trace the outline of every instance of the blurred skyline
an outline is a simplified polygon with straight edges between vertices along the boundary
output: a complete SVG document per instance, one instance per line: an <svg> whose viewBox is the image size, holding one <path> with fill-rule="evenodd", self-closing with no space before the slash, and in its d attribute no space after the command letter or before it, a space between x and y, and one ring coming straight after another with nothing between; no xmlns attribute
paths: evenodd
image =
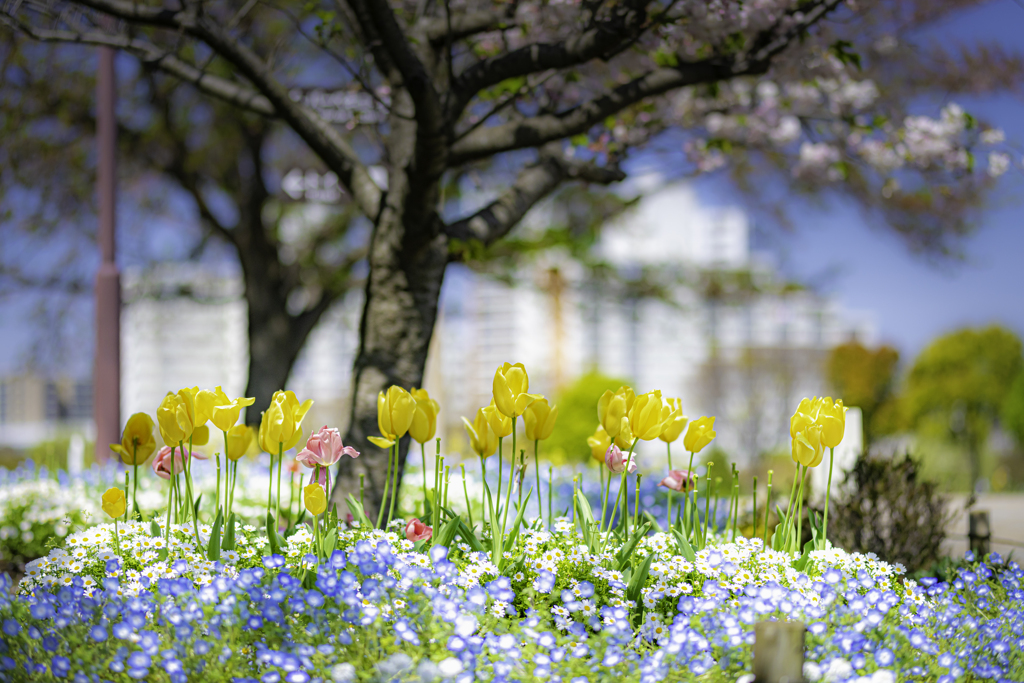
<svg viewBox="0 0 1024 683"><path fill-rule="evenodd" d="M804 199L787 200L793 230L757 222L753 248L774 256L782 273L836 299L846 308L873 312L881 341L897 347L907 363L933 338L960 327L1002 324L1024 338L1024 306L1020 294L1021 258L1024 254L1024 229L1021 225L1022 153L1024 142L1024 104L1018 96L995 98L957 98L957 102L979 118L1003 129L1014 150L1013 168L1001 178L991 206L981 215L979 232L963 241L963 258L937 262L911 253L884 227L870 225L857 208L824 196L811 202ZM932 39L957 42L983 38L1011 50L1021 48L1020 33L1024 25L1024 6L1013 0L1003 0L963 13L927 33ZM0 299L0 376L21 372L32 349L35 302L30 297L14 296ZM81 358L71 356L66 375L89 373L92 347L91 301L82 296L71 310L69 319L83 337ZM693 181L704 204L712 206L743 206L744 202L727 177L721 174ZM164 225L151 232L152 242L143 246L149 254L176 255L178 226ZM131 198L126 192L120 196L120 221L132 221ZM920 111L934 114L946 101L920 102ZM131 239L122 239L120 247L126 251L139 248L137 229ZM652 169L651 159L640 155L631 166Z"/></svg>

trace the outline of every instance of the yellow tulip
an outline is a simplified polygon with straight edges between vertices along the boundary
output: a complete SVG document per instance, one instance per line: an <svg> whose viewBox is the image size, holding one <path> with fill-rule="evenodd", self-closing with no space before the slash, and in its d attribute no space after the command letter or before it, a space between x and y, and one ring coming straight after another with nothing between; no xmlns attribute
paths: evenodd
<svg viewBox="0 0 1024 683"><path fill-rule="evenodd" d="M502 438L509 436L512 432L512 422L511 418L503 414L497 407L492 399L491 403L483 409L486 420L491 429L497 437Z"/></svg>
<svg viewBox="0 0 1024 683"><path fill-rule="evenodd" d="M238 421L241 408L255 404L255 398L248 398L242 397L230 399L223 390L221 386L217 386L214 391L202 390L196 396L196 402L206 414L210 415L211 420L217 428L224 432L229 431Z"/></svg>
<svg viewBox="0 0 1024 683"><path fill-rule="evenodd" d="M521 416L531 403L538 399L542 396L527 393L529 388L529 380L527 372L522 363L511 364L506 362L496 370L492 384L493 403L502 414L509 418Z"/></svg>
<svg viewBox="0 0 1024 683"><path fill-rule="evenodd" d="M845 428L845 414L847 409L843 404L842 400L838 400L833 404L831 397L825 397L822 402L821 408L818 415L818 423L822 429L822 442L825 447L834 448L840 444L844 436Z"/></svg>
<svg viewBox="0 0 1024 683"><path fill-rule="evenodd" d="M819 412L822 406L822 400L817 397L810 399L805 397L801 401L796 411L791 418L791 438L796 438L796 435L807 427L818 422Z"/></svg>
<svg viewBox="0 0 1024 683"><path fill-rule="evenodd" d="M232 461L237 461L248 452L255 439L255 433L252 427L243 424L239 424L231 427L227 432L226 451L226 457Z"/></svg>
<svg viewBox="0 0 1024 683"><path fill-rule="evenodd" d="M197 413L194 399L199 389L181 389L178 393L167 393L157 410L157 421L162 438L167 446L191 441L193 445L203 445L207 443L209 436L208 428L204 425L209 417L207 413L201 411Z"/></svg>
<svg viewBox="0 0 1024 683"><path fill-rule="evenodd" d="M302 437L301 421L313 403L311 399L300 404L294 393L290 391L277 391L273 395L270 406L263 413L258 435L259 446L265 451L273 455L278 453L279 449L288 450L295 447Z"/></svg>
<svg viewBox="0 0 1024 683"><path fill-rule="evenodd" d="M620 428L618 434L613 438L613 443L621 449L627 451L633 444L634 439L629 425L629 421L627 417L623 416L621 420Z"/></svg>
<svg viewBox="0 0 1024 683"><path fill-rule="evenodd" d="M714 425L715 417L710 417L704 416L694 421L690 422L684 440L684 448L689 452L697 453L710 443L715 437Z"/></svg>
<svg viewBox="0 0 1024 683"><path fill-rule="evenodd" d="M824 446L822 442L822 427L818 425L811 425L806 427L792 439L792 459L806 467L815 467L821 462L824 450Z"/></svg>
<svg viewBox="0 0 1024 683"><path fill-rule="evenodd" d="M135 413L128 420L122 435L121 444L110 444L111 450L118 454L124 464L129 465L143 465L149 457L156 449L156 442L153 434L154 422L146 413Z"/></svg>
<svg viewBox="0 0 1024 683"><path fill-rule="evenodd" d="M671 443L677 440L682 433L688 422L688 418L682 413L682 403L680 398L667 398L666 401L666 409L670 410L664 421L662 432L659 436L661 440L667 443Z"/></svg>
<svg viewBox="0 0 1024 683"><path fill-rule="evenodd" d="M617 436L622 427L623 419L628 413L635 399L635 394L630 387L622 386L615 393L607 389L598 402L598 418L600 423L611 437Z"/></svg>
<svg viewBox="0 0 1024 683"><path fill-rule="evenodd" d="M603 426L599 425L593 435L587 438L587 443L591 450L592 458L600 463L604 463L605 455L611 444L611 438L607 433Z"/></svg>
<svg viewBox="0 0 1024 683"><path fill-rule="evenodd" d="M116 519L121 517L125 514L126 508L126 498L123 490L116 487L108 489L102 496L101 503L102 510L112 518Z"/></svg>
<svg viewBox="0 0 1024 683"><path fill-rule="evenodd" d="M462 418L469 436L472 450L479 456L486 457L493 455L497 448L497 437L491 429L489 425L483 408L479 408L473 422L469 422L464 416Z"/></svg>
<svg viewBox="0 0 1024 683"><path fill-rule="evenodd" d="M413 389L411 394L415 402L413 418L408 430L411 437L419 443L424 444L435 437L437 418L439 411L439 405L436 400L431 399L425 389Z"/></svg>
<svg viewBox="0 0 1024 683"><path fill-rule="evenodd" d="M314 516L321 514L326 510L327 506L326 497L324 489L319 483L315 482L304 487L304 504L307 511Z"/></svg>
<svg viewBox="0 0 1024 683"><path fill-rule="evenodd" d="M409 429L412 422L416 403L411 394L400 386L392 385L385 391L379 392L377 401L378 415L378 425L381 433L385 439L394 441L404 436Z"/></svg>
<svg viewBox="0 0 1024 683"><path fill-rule="evenodd" d="M524 418L526 437L531 441L548 439L551 435L558 415L558 406L549 406L547 398L542 398L531 403L524 414Z"/></svg>
<svg viewBox="0 0 1024 683"><path fill-rule="evenodd" d="M633 402L628 413L630 429L634 437L644 440L652 440L659 437L663 429L664 420L667 415L663 415L663 410L666 406L659 389L636 397Z"/></svg>

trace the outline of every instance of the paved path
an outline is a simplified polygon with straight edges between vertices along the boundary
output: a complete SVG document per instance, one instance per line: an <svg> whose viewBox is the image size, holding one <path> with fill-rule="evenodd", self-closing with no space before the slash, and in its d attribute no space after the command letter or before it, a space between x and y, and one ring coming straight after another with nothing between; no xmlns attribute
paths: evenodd
<svg viewBox="0 0 1024 683"><path fill-rule="evenodd" d="M1015 559L1024 562L1024 493L991 493L979 496L972 510L979 511L985 510L989 511L992 537L991 549L1002 554L1004 558L1012 551ZM968 514L963 508L966 497L961 495L950 496L950 509L955 515L947 529L948 537L943 549L955 557L960 557L967 550Z"/></svg>

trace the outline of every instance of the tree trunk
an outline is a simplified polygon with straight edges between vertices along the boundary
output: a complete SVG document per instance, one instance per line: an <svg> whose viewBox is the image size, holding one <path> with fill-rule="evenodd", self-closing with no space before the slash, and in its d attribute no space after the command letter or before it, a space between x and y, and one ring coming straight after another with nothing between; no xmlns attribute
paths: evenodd
<svg viewBox="0 0 1024 683"><path fill-rule="evenodd" d="M386 452L368 442L367 436L379 435L377 416L377 394L393 384L409 389L421 386L431 337L437 315L438 301L448 255L446 239L437 235L413 254L403 254L400 250L375 244L389 239L389 235L401 230L401 226L379 224L372 248L373 262L367 279L366 294L360 329L360 346L354 365L351 421L344 443L354 446L362 455L357 459L342 458L332 494L343 514L347 507L343 501L349 492L359 500L360 474L365 476L364 505L369 519L375 520L383 494L388 457ZM407 436L400 441L398 481L400 481L410 440Z"/></svg>
<svg viewBox="0 0 1024 683"><path fill-rule="evenodd" d="M289 316L283 312L268 316L265 311L254 311L253 298L247 297L250 308L248 319L248 335L249 357L248 380L245 396L255 397L255 403L246 412L246 423L258 427L263 412L269 404L274 392L283 389L307 336L290 323Z"/></svg>

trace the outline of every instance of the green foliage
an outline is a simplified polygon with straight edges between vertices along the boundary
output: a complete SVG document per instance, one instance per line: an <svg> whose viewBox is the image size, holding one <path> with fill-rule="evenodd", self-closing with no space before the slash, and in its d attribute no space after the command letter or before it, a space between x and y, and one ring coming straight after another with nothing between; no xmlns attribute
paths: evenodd
<svg viewBox="0 0 1024 683"><path fill-rule="evenodd" d="M894 388L899 358L898 350L888 346L882 346L876 349L868 349L855 340L836 347L831 351L827 364L827 376L837 399L843 399L844 405L859 407L862 411L865 435L869 443L877 437L893 431L894 426L892 417L895 412Z"/></svg>
<svg viewBox="0 0 1024 683"><path fill-rule="evenodd" d="M563 459L570 462L587 462L590 458L590 450L585 439L593 434L598 424L596 406L599 398L607 390L615 390L628 382L624 380L609 377L596 372L588 372L561 391L556 401L559 411L558 417L552 436L541 446L541 458L547 455L555 459Z"/></svg>
<svg viewBox="0 0 1024 683"><path fill-rule="evenodd" d="M1004 401L1002 408L1002 424L1005 429L1014 436L1019 448L1024 450L1024 372L1019 372Z"/></svg>
<svg viewBox="0 0 1024 683"><path fill-rule="evenodd" d="M933 342L918 356L909 374L902 402L904 416L909 426L921 430L947 434L966 448L970 457L972 482L980 476L980 452L994 421L998 416L1024 363L1021 340L1011 332L996 325L981 329L963 329L941 337Z"/></svg>

